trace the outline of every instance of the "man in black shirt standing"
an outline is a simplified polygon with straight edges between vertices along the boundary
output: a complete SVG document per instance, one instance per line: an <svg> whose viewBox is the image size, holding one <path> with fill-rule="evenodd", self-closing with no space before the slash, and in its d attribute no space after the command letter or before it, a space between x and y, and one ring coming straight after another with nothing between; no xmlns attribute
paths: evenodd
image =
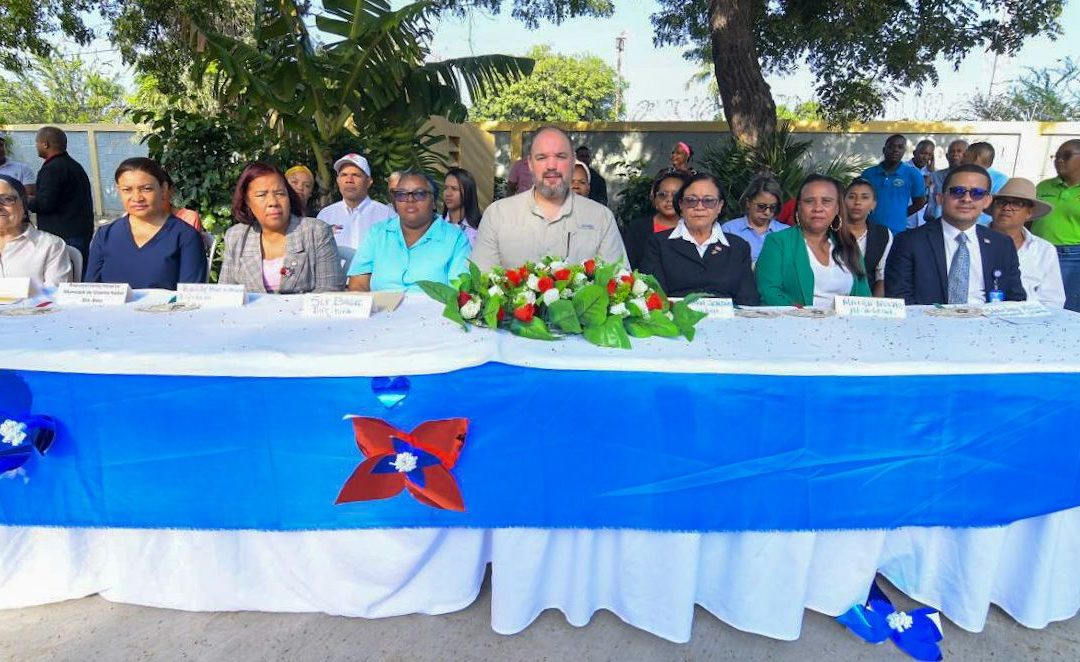
<svg viewBox="0 0 1080 662"><path fill-rule="evenodd" d="M89 247L94 227L93 201L89 179L83 167L67 153L67 136L60 128L47 126L40 129L35 137L38 155L45 160L38 173L36 195L29 199L28 209L37 214L37 224L39 229L61 237L67 244L77 249L82 254L84 266L87 261Z"/></svg>

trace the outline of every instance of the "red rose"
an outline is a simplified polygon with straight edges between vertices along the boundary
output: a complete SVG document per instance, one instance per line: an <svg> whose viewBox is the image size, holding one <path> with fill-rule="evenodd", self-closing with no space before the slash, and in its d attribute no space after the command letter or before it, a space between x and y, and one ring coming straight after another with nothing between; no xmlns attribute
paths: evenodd
<svg viewBox="0 0 1080 662"><path fill-rule="evenodd" d="M459 308L463 306L471 300L471 296L466 292L460 292L457 300Z"/></svg>
<svg viewBox="0 0 1080 662"><path fill-rule="evenodd" d="M617 282L613 279L608 282L607 286L607 290L609 295L614 295L616 291L617 287Z"/></svg>
<svg viewBox="0 0 1080 662"><path fill-rule="evenodd" d="M529 269L525 266L523 266L518 269L518 274L521 280L524 281L526 280L529 274Z"/></svg>
<svg viewBox="0 0 1080 662"><path fill-rule="evenodd" d="M497 322L501 323L504 320L505 316L505 308L501 307L500 307L497 312Z"/></svg>
<svg viewBox="0 0 1080 662"><path fill-rule="evenodd" d="M593 276L596 268L596 263L594 259L587 259L583 264L586 275L590 277Z"/></svg>
<svg viewBox="0 0 1080 662"><path fill-rule="evenodd" d="M535 307L534 304L525 304L514 310L514 315L520 322L527 323L533 319Z"/></svg>
<svg viewBox="0 0 1080 662"><path fill-rule="evenodd" d="M545 276L538 279L537 286L539 292L542 293L554 287L554 281L551 277Z"/></svg>
<svg viewBox="0 0 1080 662"><path fill-rule="evenodd" d="M654 292L646 299L646 306L649 311L662 309L663 303L661 298L658 293Z"/></svg>
<svg viewBox="0 0 1080 662"><path fill-rule="evenodd" d="M621 282L633 285L634 279L632 275L630 274L626 274L628 275L624 275L620 278Z"/></svg>
<svg viewBox="0 0 1080 662"><path fill-rule="evenodd" d="M553 276L556 281L565 281L570 279L572 275L570 269L563 268L554 272Z"/></svg>
<svg viewBox="0 0 1080 662"><path fill-rule="evenodd" d="M522 278L517 270L511 270L506 272L506 276L508 280L512 285L516 287L522 282Z"/></svg>

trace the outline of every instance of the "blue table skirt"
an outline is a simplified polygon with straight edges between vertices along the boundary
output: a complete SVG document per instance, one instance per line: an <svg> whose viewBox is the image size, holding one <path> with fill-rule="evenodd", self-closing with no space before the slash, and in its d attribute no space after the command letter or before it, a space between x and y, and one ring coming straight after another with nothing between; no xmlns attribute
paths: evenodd
<svg viewBox="0 0 1080 662"><path fill-rule="evenodd" d="M490 364L447 374L412 376L406 399L389 409L374 395L370 378L270 378L127 376L0 371L0 411L51 415L61 424L57 440L46 456L34 456L18 473L0 477L0 525L296 530L402 527L456 527L625 528L686 531L811 530L896 527L908 525L993 526L1080 505L1080 442L1076 433L1080 374L874 377L808 377L552 371ZM465 512L440 511L403 492L389 499L334 504L343 485L363 459L346 414L382 418L406 432L428 419L469 418L468 437L453 473L464 500Z"/></svg>

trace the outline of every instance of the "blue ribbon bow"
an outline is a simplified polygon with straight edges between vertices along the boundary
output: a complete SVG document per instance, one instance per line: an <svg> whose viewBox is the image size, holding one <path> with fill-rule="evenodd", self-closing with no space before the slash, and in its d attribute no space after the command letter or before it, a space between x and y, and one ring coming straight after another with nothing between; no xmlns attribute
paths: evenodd
<svg viewBox="0 0 1080 662"><path fill-rule="evenodd" d="M900 649L915 660L934 661L943 660L938 644L943 637L938 625L930 616L939 612L930 608L920 608L909 612L897 611L889 599L880 588L875 580L870 589L869 596L865 605L856 605L835 619L865 641L878 644L890 639Z"/></svg>
<svg viewBox="0 0 1080 662"><path fill-rule="evenodd" d="M13 416L0 412L0 474L20 468L28 461L34 449L41 455L45 455L53 443L56 433L56 421L50 416Z"/></svg>

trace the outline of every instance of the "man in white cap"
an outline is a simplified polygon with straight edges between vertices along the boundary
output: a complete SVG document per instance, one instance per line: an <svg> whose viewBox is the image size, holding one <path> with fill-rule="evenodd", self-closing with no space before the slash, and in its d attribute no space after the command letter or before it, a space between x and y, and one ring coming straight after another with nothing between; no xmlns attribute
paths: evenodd
<svg viewBox="0 0 1080 662"><path fill-rule="evenodd" d="M351 153L343 156L334 163L337 187L343 199L328 206L319 211L318 218L331 226L342 259L349 260L371 227L375 224L392 216L394 211L388 206L368 198L368 192L372 183L371 170L366 158L358 154Z"/></svg>
<svg viewBox="0 0 1080 662"><path fill-rule="evenodd" d="M1022 283L1029 300L1038 300L1046 306L1060 309L1065 305L1066 295L1055 245L1033 234L1025 227L1028 223L1051 212L1053 207L1037 198L1035 185L1029 180L1022 178L1012 178L994 195L990 210L992 221L989 227L1012 238L1018 254Z"/></svg>
<svg viewBox="0 0 1080 662"><path fill-rule="evenodd" d="M571 263L580 263L597 257L607 262L619 261L624 265L628 264L621 237L612 213L608 208L586 197L570 194L575 158L569 138L561 129L548 126L540 129L533 139L529 156L529 163L534 182L532 188L492 203L483 214L471 259L482 270L486 271L497 265L507 268L516 268L528 261L537 261L546 256L557 257Z"/></svg>

